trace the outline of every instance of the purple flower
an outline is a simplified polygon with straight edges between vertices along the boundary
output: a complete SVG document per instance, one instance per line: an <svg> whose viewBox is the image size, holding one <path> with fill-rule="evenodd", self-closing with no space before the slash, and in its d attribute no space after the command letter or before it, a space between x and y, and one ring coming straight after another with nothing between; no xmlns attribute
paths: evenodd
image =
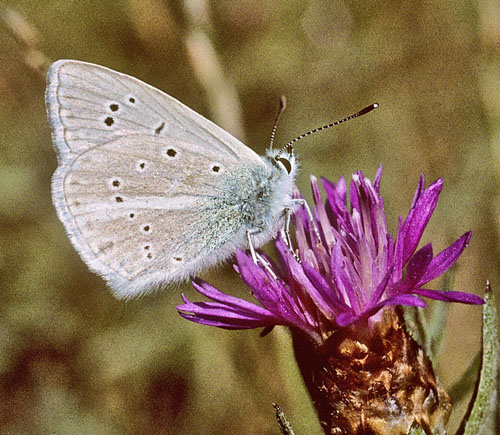
<svg viewBox="0 0 500 435"><path fill-rule="evenodd" d="M279 267L268 260L278 279L262 266L255 264L250 256L241 251L236 254L237 264L235 268L261 306L223 293L204 281L196 279L192 285L211 302L191 302L183 295L184 304L177 307L181 316L195 322L230 329L242 329L286 325L303 331L320 345L333 330L362 322L369 327L381 319L383 308L399 305L426 307L423 297L451 302L482 304L483 300L474 294L452 291L426 289L427 283L442 274L455 263L470 240L470 232L466 233L435 257L431 242L417 250L423 232L436 206L443 182L440 178L426 189L423 174L420 179L409 213L405 220L400 217L395 239L388 232L382 197L379 192L381 167L373 183L360 172L353 175L349 192L351 207L347 206L346 182L342 177L337 184L321 179L327 199L324 203L316 178L311 178L314 203L314 218L321 240L317 236L304 207L297 210L293 219L299 262L280 236L276 242Z"/></svg>

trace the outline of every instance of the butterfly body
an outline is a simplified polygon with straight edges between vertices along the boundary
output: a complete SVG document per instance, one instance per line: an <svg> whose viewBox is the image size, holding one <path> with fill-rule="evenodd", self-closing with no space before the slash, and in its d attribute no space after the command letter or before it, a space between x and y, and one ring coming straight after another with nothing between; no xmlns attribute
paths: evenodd
<svg viewBox="0 0 500 435"><path fill-rule="evenodd" d="M126 297L147 292L162 285L185 279L232 256L238 248L248 248L248 235L251 231L253 246L258 247L270 240L283 225L284 210L293 207L294 180L297 166L293 155L288 156L290 167L285 167L271 152L261 157L228 133L168 95L132 77L96 65L63 59L52 64L49 70L46 103L59 165L52 178L52 194L57 213L77 251L90 268L106 280L117 296Z"/></svg>

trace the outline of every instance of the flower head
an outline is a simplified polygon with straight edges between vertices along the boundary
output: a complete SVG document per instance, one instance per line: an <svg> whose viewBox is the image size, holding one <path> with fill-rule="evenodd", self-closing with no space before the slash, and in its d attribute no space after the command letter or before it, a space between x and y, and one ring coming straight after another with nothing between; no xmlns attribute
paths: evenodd
<svg viewBox="0 0 500 435"><path fill-rule="evenodd" d="M379 191L381 172L380 168L373 183L360 172L353 175L349 191L350 208L347 204L347 187L344 177L336 184L322 178L326 199L324 203L316 178L311 179L314 203L314 226L305 208L297 209L293 219L299 261L281 236L276 241L279 267L268 260L278 279L262 265L256 265L250 256L241 251L236 254L237 263L236 270L251 290L259 305L225 294L204 281L195 280L192 285L211 302L191 302L183 295L184 304L177 307L181 316L195 322L230 329L244 329L277 325L286 325L303 331L317 343L323 342L333 330L362 322L369 327L381 320L383 308L399 305L426 307L423 297L451 302L480 304L484 301L474 294L452 291L426 289L427 283L442 274L454 264L471 239L468 231L447 248L434 256L431 242L417 250L421 237L437 203L443 182L439 178L426 189L423 174L420 179L408 216L404 220L400 218L395 239L388 231L383 201Z"/></svg>

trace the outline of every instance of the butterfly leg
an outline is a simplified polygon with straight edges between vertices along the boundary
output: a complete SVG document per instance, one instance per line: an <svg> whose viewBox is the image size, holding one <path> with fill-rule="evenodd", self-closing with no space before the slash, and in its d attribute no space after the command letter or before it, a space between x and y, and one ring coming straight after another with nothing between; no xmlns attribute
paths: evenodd
<svg viewBox="0 0 500 435"><path fill-rule="evenodd" d="M305 209L314 232L317 238L318 242L321 242L321 237L315 221L311 210L306 200L301 198L296 198L298 199L293 199L290 205L298 204L302 205Z"/></svg>
<svg viewBox="0 0 500 435"><path fill-rule="evenodd" d="M252 239L252 235L261 231L260 229L252 229L247 231L247 238L251 255L253 261L257 266L259 261L266 270L273 278L277 282L278 278L274 271L272 270L271 266L268 261L257 252L256 251L253 245Z"/></svg>
<svg viewBox="0 0 500 435"><path fill-rule="evenodd" d="M251 236L252 234L260 232L260 230L256 229L250 229L252 230L247 230L246 235L247 233L247 239L249 247L250 252L252 257L253 262L256 264L258 264L258 262L256 252L252 242Z"/></svg>
<svg viewBox="0 0 500 435"><path fill-rule="evenodd" d="M285 224L281 231L281 235L290 252L299 263L301 262L300 258L296 251L293 248L293 246L290 233L290 225L292 212L290 208L286 208L285 211Z"/></svg>
<svg viewBox="0 0 500 435"><path fill-rule="evenodd" d="M289 249L289 251L300 264L301 260L299 256L292 246L292 242L290 234L290 225L291 217L292 213L291 208L285 208L285 223L284 227L281 231L282 237ZM294 205L298 204L302 205L305 209L314 232L317 238L318 242L321 242L320 234L308 203L302 198L291 200L290 207Z"/></svg>

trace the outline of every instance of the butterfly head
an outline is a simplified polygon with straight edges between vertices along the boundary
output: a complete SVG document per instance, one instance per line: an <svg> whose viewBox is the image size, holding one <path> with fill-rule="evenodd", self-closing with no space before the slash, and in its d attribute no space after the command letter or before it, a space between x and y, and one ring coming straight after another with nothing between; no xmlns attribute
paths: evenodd
<svg viewBox="0 0 500 435"><path fill-rule="evenodd" d="M270 148L267 152L267 157L272 161L273 165L283 171L284 174L286 174L293 179L295 177L298 166L298 162L297 162L292 146L279 150Z"/></svg>

